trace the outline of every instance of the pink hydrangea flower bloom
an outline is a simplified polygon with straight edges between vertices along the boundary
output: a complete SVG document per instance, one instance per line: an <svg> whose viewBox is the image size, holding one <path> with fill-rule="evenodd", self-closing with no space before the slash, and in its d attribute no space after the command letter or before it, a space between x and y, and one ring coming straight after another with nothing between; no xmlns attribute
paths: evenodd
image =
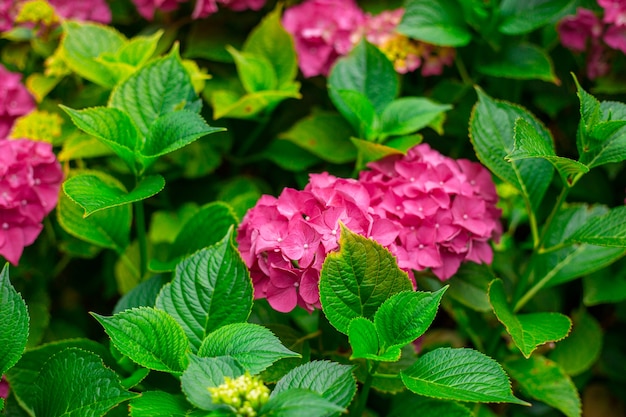
<svg viewBox="0 0 626 417"><path fill-rule="evenodd" d="M179 3L184 3L188 0L132 0L140 15L147 20L153 20L156 11L158 10L164 12L170 12L175 10L179 7Z"/></svg>
<svg viewBox="0 0 626 417"><path fill-rule="evenodd" d="M557 28L562 45L569 49L579 52L585 51L590 40L597 39L601 36L603 28L600 19L590 10L578 7L576 15L571 16L567 16L560 21Z"/></svg>
<svg viewBox="0 0 626 417"><path fill-rule="evenodd" d="M12 29L15 17L17 12L14 6L13 1L2 0L0 3L0 32L7 31Z"/></svg>
<svg viewBox="0 0 626 417"><path fill-rule="evenodd" d="M626 26L626 3L622 0L597 0L598 4L604 9L604 22L618 26Z"/></svg>
<svg viewBox="0 0 626 417"><path fill-rule="evenodd" d="M626 26L609 26L603 36L603 40L610 48L618 50L625 54L626 54Z"/></svg>
<svg viewBox="0 0 626 417"><path fill-rule="evenodd" d="M63 178L61 167L52 151L52 146L47 143L21 139L17 140L0 140L0 255L16 266L22 254L24 247L33 243L39 234L43 227L41 223L44 217L57 205L58 195Z"/></svg>
<svg viewBox="0 0 626 417"><path fill-rule="evenodd" d="M9 385L4 374L0 379L0 398L4 398L5 400L8 396L9 390Z"/></svg>
<svg viewBox="0 0 626 417"><path fill-rule="evenodd" d="M35 109L35 104L34 100L30 94L26 89L21 82L22 76L21 74L8 71L5 67L0 64L0 138L5 138L12 128L14 122L17 118L30 112Z"/></svg>
<svg viewBox="0 0 626 417"><path fill-rule="evenodd" d="M289 312L298 305L310 311L320 307L318 286L321 267L328 253L337 249L341 222L353 232L374 239L397 257L399 267L413 275L414 270L420 271L428 268L442 280L454 275L463 261L492 262L492 250L488 240L501 236L500 211L495 207L497 195L489 172L479 164L466 160L451 160L423 144L410 150L405 157L391 156L370 165L370 170L362 173L358 180L338 178L327 173L311 174L309 182L302 191L286 188L277 198L265 195L245 216L239 228L237 239L242 257L250 269L256 298L265 298L276 311Z"/></svg>
<svg viewBox="0 0 626 417"><path fill-rule="evenodd" d="M218 5L236 11L252 10L257 11L261 9L265 4L267 0L196 0L192 18L197 19L205 18L217 12L218 10Z"/></svg>
<svg viewBox="0 0 626 417"><path fill-rule="evenodd" d="M87 1L83 0L47 0L54 8L58 15L66 19L73 19L83 21L91 21L106 24L110 23L112 18L111 10L105 0L91 0Z"/></svg>
<svg viewBox="0 0 626 417"><path fill-rule="evenodd" d="M337 58L348 53L353 47L353 34L360 26L364 20L365 16L354 0L306 0L302 3L289 8L285 11L282 20L283 26L294 37L296 50L298 55L300 69L305 77L312 77L318 75L327 75L332 65Z"/></svg>

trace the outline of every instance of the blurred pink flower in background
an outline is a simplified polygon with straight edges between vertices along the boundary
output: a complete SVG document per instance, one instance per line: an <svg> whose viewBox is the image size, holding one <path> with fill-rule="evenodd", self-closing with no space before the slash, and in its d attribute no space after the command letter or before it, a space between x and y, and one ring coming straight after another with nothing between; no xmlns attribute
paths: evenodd
<svg viewBox="0 0 626 417"><path fill-rule="evenodd" d="M179 7L179 3L183 3L188 0L132 0L137 9L140 15L147 20L154 20L155 11L168 12L175 10Z"/></svg>
<svg viewBox="0 0 626 417"><path fill-rule="evenodd" d="M66 19L72 19L76 20L97 22L107 24L111 22L112 18L111 10L105 0L47 0L54 8L58 15Z"/></svg>
<svg viewBox="0 0 626 417"><path fill-rule="evenodd" d="M5 400L8 396L9 390L9 385L4 375L0 378L0 398L4 398Z"/></svg>
<svg viewBox="0 0 626 417"><path fill-rule="evenodd" d="M192 14L192 18L197 19L205 18L217 12L219 7L224 7L236 11L254 10L256 11L261 9L265 4L266 0L196 0L194 10Z"/></svg>
<svg viewBox="0 0 626 417"><path fill-rule="evenodd" d="M303 191L286 188L277 198L266 195L246 214L239 228L237 239L242 257L250 269L256 298L265 298L276 311L289 312L298 305L310 311L320 307L318 284L322 265L328 253L337 249L341 222L353 232L373 239L397 256L399 266L413 276L413 270L429 269L443 281L453 275L464 261L491 263L493 254L488 240L498 239L501 233L500 210L495 207L497 197L490 173L478 163L447 158L426 145L420 145L410 150L406 156L391 156L369 165L371 170L362 172L358 180L338 178L327 173L311 174L309 182Z"/></svg>
<svg viewBox="0 0 626 417"><path fill-rule="evenodd" d="M607 23L616 25L617 26L626 26L626 2L623 0L597 0L598 4L604 9L604 14L603 21Z"/></svg>
<svg viewBox="0 0 626 417"><path fill-rule="evenodd" d="M35 109L35 101L21 82L22 76L21 74L8 71L4 66L0 64L0 138L6 137L10 131L16 119L21 116L26 114Z"/></svg>
<svg viewBox="0 0 626 417"><path fill-rule="evenodd" d="M16 266L22 254L24 247L33 243L43 228L41 223L44 218L57 204L59 191L63 178L61 167L52 151L52 144L21 139L17 140L0 140L0 255Z"/></svg>

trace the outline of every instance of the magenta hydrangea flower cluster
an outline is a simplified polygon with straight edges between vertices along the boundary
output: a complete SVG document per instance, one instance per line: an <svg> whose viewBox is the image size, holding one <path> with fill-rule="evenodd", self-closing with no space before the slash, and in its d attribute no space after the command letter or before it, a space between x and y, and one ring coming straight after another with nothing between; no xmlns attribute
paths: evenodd
<svg viewBox="0 0 626 417"><path fill-rule="evenodd" d="M579 7L575 15L567 16L560 21L557 27L561 43L567 48L576 52L587 52L586 61L586 71L588 78L593 79L609 74L610 68L611 50L616 50L626 54L626 3L622 0L598 0L598 4L603 8L603 18L598 17L593 11Z"/></svg>
<svg viewBox="0 0 626 417"><path fill-rule="evenodd" d="M10 131L16 119L30 112L35 109L35 101L21 82L22 76L21 74L8 71L1 63L0 66L0 138L6 137Z"/></svg>
<svg viewBox="0 0 626 417"><path fill-rule="evenodd" d="M391 156L369 165L370 170L362 172L358 179L338 178L327 173L310 175L310 181L302 191L287 188L277 197L264 195L244 217L238 231L237 241L243 258L251 272L256 298L265 298L276 311L289 312L298 305L310 311L320 307L318 283L322 265L328 253L337 249L341 222L352 231L376 241L396 256L399 265L414 279L413 271L429 269L442 280L451 277L464 261L491 263L493 254L489 241L501 235L500 210L495 207L497 196L490 174L482 165L468 160L453 160L423 144L413 148L404 156Z"/></svg>
<svg viewBox="0 0 626 417"><path fill-rule="evenodd" d="M192 19L203 19L217 12L220 6L234 11L255 10L260 10L265 4L267 0L196 0L192 14ZM132 0L141 16L148 20L153 20L155 15L155 11L170 12L179 8L180 4L189 2L189 0Z"/></svg>
<svg viewBox="0 0 626 417"><path fill-rule="evenodd" d="M67 19L73 19L83 21L91 21L106 24L110 23L112 19L112 14L110 8L105 0L47 0L50 5L54 8L56 13L61 17ZM16 15L17 16L21 6L27 0L0 0L0 32L11 30L14 27Z"/></svg>
<svg viewBox="0 0 626 417"><path fill-rule="evenodd" d="M17 265L25 247L33 243L43 228L42 223L43 219L57 204L59 191L63 178L61 167L52 150L52 144L22 139L17 140L0 140L0 254L13 264Z"/></svg>
<svg viewBox="0 0 626 417"><path fill-rule="evenodd" d="M404 9L385 11L377 15L371 15L360 9L354 0L306 0L300 4L289 8L284 13L282 23L286 30L293 36L301 70L305 78L320 75L327 75L337 58L347 54L363 37L383 51L394 64L396 71L400 73L412 72L421 67L423 76L440 75L444 66L451 65L454 59L454 48L443 48L411 39L398 33L396 29L404 14Z"/></svg>

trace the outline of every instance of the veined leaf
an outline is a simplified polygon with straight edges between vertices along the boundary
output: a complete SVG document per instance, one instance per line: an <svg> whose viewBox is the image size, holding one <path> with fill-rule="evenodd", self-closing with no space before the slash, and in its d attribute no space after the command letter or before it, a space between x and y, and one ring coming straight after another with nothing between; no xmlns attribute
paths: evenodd
<svg viewBox="0 0 626 417"><path fill-rule="evenodd" d="M28 339L29 329L29 317L27 308L24 301L11 284L9 277L9 267L7 262L0 273L0 375L2 375L14 365L19 360L23 353Z"/></svg>
<svg viewBox="0 0 626 417"><path fill-rule="evenodd" d="M155 303L158 294L164 285L170 282L169 276L163 275L155 275L149 279L141 282L131 290L123 295L116 304L113 310L113 314L116 314L125 310L140 307L153 307Z"/></svg>
<svg viewBox="0 0 626 417"><path fill-rule="evenodd" d="M235 378L244 374L244 370L236 360L228 356L224 357L212 358L205 357L201 358L194 355L190 355L190 361L189 365L181 377L182 390L190 402L194 405L204 410L213 410L225 407L226 406L213 404L210 393L207 388L212 387L217 387L225 382L224 377Z"/></svg>
<svg viewBox="0 0 626 417"><path fill-rule="evenodd" d="M363 93L353 90L332 90L336 96L340 98L345 109L349 111L349 115L343 114L352 125L358 136L371 141L377 138L380 130L380 120L371 102Z"/></svg>
<svg viewBox="0 0 626 417"><path fill-rule="evenodd" d="M561 15L566 12L571 4L571 0L528 0L523 2L519 2L515 0L504 0L499 7L499 13L502 20L498 28L501 33L512 35L524 34L539 28L544 25L554 21Z"/></svg>
<svg viewBox="0 0 626 417"><path fill-rule="evenodd" d="M487 75L515 79L537 79L557 84L561 81L555 75L552 61L547 51L533 44L527 43L519 43L514 45L502 48L497 52L484 54L476 64L476 69L480 72Z"/></svg>
<svg viewBox="0 0 626 417"><path fill-rule="evenodd" d="M568 242L574 242L585 243L602 246L617 247L622 248L626 247L626 214L626 206L622 206L611 209L608 213L592 219L569 237Z"/></svg>
<svg viewBox="0 0 626 417"><path fill-rule="evenodd" d="M292 388L292 389L280 392L276 395L272 395L269 400L261 409L259 413L262 416L293 417L315 417L335 415L345 411L345 409L326 399L321 395L308 389L302 388Z"/></svg>
<svg viewBox="0 0 626 417"><path fill-rule="evenodd" d="M280 90L270 91L263 91L241 95L235 92L228 90L220 90L213 93L210 100L214 111L214 118L219 119L224 117L242 119L247 119L252 118L267 109L272 109L285 99L292 98L302 98L299 91L300 85L297 81L284 87Z"/></svg>
<svg viewBox="0 0 626 417"><path fill-rule="evenodd" d="M440 104L426 98L420 97L402 97L391 102L383 111L381 115L381 135L385 137L411 134L429 125L444 114L445 111L450 110L453 106L446 104Z"/></svg>
<svg viewBox="0 0 626 417"><path fill-rule="evenodd" d="M478 417L470 409L458 403L419 396L408 392L407 395L400 394L394 398L394 405L387 417L411 417L415 416L426 417Z"/></svg>
<svg viewBox="0 0 626 417"><path fill-rule="evenodd" d="M227 47L227 49L234 59L239 77L246 92L253 93L263 91L270 91L278 89L278 83L277 76L271 63L265 57L245 52L240 52L231 47Z"/></svg>
<svg viewBox="0 0 626 417"><path fill-rule="evenodd" d="M558 343L554 349L549 353L549 358L557 363L568 375L575 376L589 369L598 359L602 350L603 340L603 332L601 326L592 315L583 310L573 314L573 329L569 336L564 340Z"/></svg>
<svg viewBox="0 0 626 417"><path fill-rule="evenodd" d="M130 417L189 417L190 405L182 395L175 395L162 391L146 391L130 402Z"/></svg>
<svg viewBox="0 0 626 417"><path fill-rule="evenodd" d="M386 349L382 349L376 327L373 322L363 317L356 317L350 321L347 334L349 339L349 343L352 348L352 354L350 359L367 359L379 362L396 362L400 359L401 353L401 347L393 346Z"/></svg>
<svg viewBox="0 0 626 417"><path fill-rule="evenodd" d="M460 6L456 0L439 0L435 2L427 0L408 0L405 4L405 13L397 29L401 33L413 38L437 45L459 47L467 45L471 40L471 33L466 25L460 12Z"/></svg>

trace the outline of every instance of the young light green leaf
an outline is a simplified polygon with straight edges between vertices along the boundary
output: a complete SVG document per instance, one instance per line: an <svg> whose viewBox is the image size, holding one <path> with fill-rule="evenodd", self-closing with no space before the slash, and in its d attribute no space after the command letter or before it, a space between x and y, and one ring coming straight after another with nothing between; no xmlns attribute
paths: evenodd
<svg viewBox="0 0 626 417"><path fill-rule="evenodd" d="M29 319L28 310L24 301L19 293L15 290L10 281L9 276L9 266L7 262L0 273L0 375L5 374L8 369L15 365L22 355L26 346L29 332Z"/></svg>
<svg viewBox="0 0 626 417"><path fill-rule="evenodd" d="M292 388L271 396L269 401L263 406L259 412L259 417L318 417L334 415L345 411L345 409L328 400L316 392L312 391L307 388Z"/></svg>
<svg viewBox="0 0 626 417"><path fill-rule="evenodd" d="M352 373L352 366L339 364L339 363L327 361L310 361L293 369L278 381L272 393L273 396L295 388L306 388L320 395L324 398L341 407L347 407L351 402L356 392L356 381Z"/></svg>
<svg viewBox="0 0 626 417"><path fill-rule="evenodd" d="M135 154L142 143L140 133L135 123L125 111L113 108L99 107L90 108L82 110L76 110L60 105L61 108L67 113L78 128L93 136L110 147L128 166L134 173L137 170Z"/></svg>
<svg viewBox="0 0 626 417"><path fill-rule="evenodd" d="M539 346L546 343L560 340L567 336L571 328L571 322L569 318L559 313L542 313L514 314L507 301L503 283L501 279L496 279L490 284L489 291L489 298L495 314L498 319L505 327L515 344L526 358L529 358L533 351Z"/></svg>
<svg viewBox="0 0 626 417"><path fill-rule="evenodd" d="M137 395L126 391L121 385L116 373L104 365L102 359L94 353L77 348L67 348L52 356L43 366L34 381L33 394L33 407L34 415L45 417L97 417L105 415L114 406Z"/></svg>
<svg viewBox="0 0 626 417"><path fill-rule="evenodd" d="M586 311L582 310L574 314L573 319L573 329L569 336L564 340L558 343L554 349L549 353L549 358L558 364L562 370L571 376L575 376L589 369L598 359L602 350L603 340L603 332L601 326L593 316Z"/></svg>
<svg viewBox="0 0 626 417"><path fill-rule="evenodd" d="M518 35L530 32L546 24L554 21L565 12L566 13L571 4L571 0L529 0L522 2L514 0L505 0L499 6L499 13L501 20L498 30L502 33L509 35Z"/></svg>
<svg viewBox="0 0 626 417"><path fill-rule="evenodd" d="M189 339L193 352L197 351L208 334L227 324L245 322L251 311L253 300L252 284L248 270L232 242L232 229L230 229L219 243L201 250L177 264L172 283L164 286L156 301L156 306L170 314L182 328Z"/></svg>
<svg viewBox="0 0 626 417"><path fill-rule="evenodd" d="M463 348L458 349L446 348L439 348L425 354L413 365L400 373L403 382L410 391L423 396L441 399L472 402L493 402L498 403L507 402L516 404L527 405L527 403L518 399L512 394L510 382L502 367L493 359L475 350Z"/></svg>
<svg viewBox="0 0 626 417"><path fill-rule="evenodd" d="M128 192L124 189L119 187L115 182L109 180L110 176L101 171L98 175L90 174L82 174L76 175L66 180L63 184L63 190L73 201L82 207L85 211L84 218L96 212L110 208L129 204L146 199L159 193L165 187L165 179L159 174L144 177L132 191Z"/></svg>
<svg viewBox="0 0 626 417"><path fill-rule="evenodd" d="M348 328L348 333L349 343L352 348L352 354L350 359L367 359L379 362L396 362L400 359L401 353L400 347L394 346L388 349L382 350L376 328L373 322L363 317L356 317L350 321Z"/></svg>
<svg viewBox="0 0 626 417"><path fill-rule="evenodd" d="M260 325L248 323L235 323L225 325L208 334L202 342L197 354L200 357L212 357L229 356L238 361L244 369L254 375L260 373L279 359L291 357L299 357L300 355L287 349L270 330Z"/></svg>
<svg viewBox="0 0 626 417"><path fill-rule="evenodd" d="M211 95L210 101L214 110L214 119L217 119L226 117L240 119L250 119L266 109L273 109L281 102L288 98L302 98L299 92L300 84L295 82L285 87L281 90L273 91L264 91L242 95L236 93L236 92L224 90L216 91Z"/></svg>
<svg viewBox="0 0 626 417"><path fill-rule="evenodd" d="M347 334L349 324L352 319L356 317L372 318L379 307L390 296L399 292L412 289L412 285L406 273L398 268L395 259L388 250L371 240L352 232L342 224L339 245L341 250L329 254L323 264L320 279L320 301L324 312L330 323L342 333Z"/></svg>
<svg viewBox="0 0 626 417"><path fill-rule="evenodd" d="M367 163L381 159L389 155L402 155L406 152L389 146L351 137L351 141L357 149L357 158L356 169L364 169ZM417 139L417 143L421 142L422 137L418 134Z"/></svg>
<svg viewBox="0 0 626 417"><path fill-rule="evenodd" d="M408 291L397 293L386 300L377 311L374 316L374 321L380 340L381 350L385 351L392 347L401 347L415 340L424 334L433 321L444 293L448 289L448 285L435 292L420 292Z"/></svg>
<svg viewBox="0 0 626 417"><path fill-rule="evenodd" d="M528 359L520 359L504 362L503 365L512 378L516 380L520 386L523 393L529 396L545 403L559 410L569 417L581 417L581 402L576 388L572 381L557 364L543 357L535 355Z"/></svg>
<svg viewBox="0 0 626 417"><path fill-rule="evenodd" d="M142 282L121 297L116 304L113 310L113 314L116 314L125 310L138 307L153 307L155 304L157 296L163 286L171 281L168 275L156 275Z"/></svg>
<svg viewBox="0 0 626 417"><path fill-rule="evenodd" d="M381 115L381 135L384 137L400 135L407 135L417 131L427 126L443 115L445 111L452 109L451 105L437 103L429 99L421 97L402 97L391 102L383 111Z"/></svg>
<svg viewBox="0 0 626 417"><path fill-rule="evenodd" d="M286 132L280 134L278 138L288 140L293 143L319 157L329 162L339 164L353 161L356 157L356 150L349 139L353 132L350 126L343 117L335 113L321 111L314 109L311 115L301 119Z"/></svg>
<svg viewBox="0 0 626 417"><path fill-rule="evenodd" d="M380 120L373 105L365 95L355 90L337 90L333 93L341 99L345 108L349 110L349 113L344 115L351 124L359 137L371 141L376 139L380 130Z"/></svg>
<svg viewBox="0 0 626 417"><path fill-rule="evenodd" d="M278 83L277 76L272 65L269 60L262 56L244 52L240 52L231 47L227 47L227 49L234 59L239 77L246 93L253 93L263 91L270 91L278 89Z"/></svg>
<svg viewBox="0 0 626 417"><path fill-rule="evenodd" d="M151 307L138 307L121 312L110 317L106 317L93 313L94 318L102 325L116 347L119 351L141 366L151 369L176 374L181 374L187 364L187 354L189 346L189 342L183 330L173 318L165 312Z"/></svg>
<svg viewBox="0 0 626 417"><path fill-rule="evenodd" d="M157 48L159 40L160 40L164 32L163 30L158 30L151 35L147 36L138 36L134 37L124 44L120 49L115 52L116 61L130 65L136 68L146 63L154 54Z"/></svg>
<svg viewBox="0 0 626 417"><path fill-rule="evenodd" d="M57 216L59 223L66 232L77 238L98 246L115 250L119 255L123 254L130 241L130 232L132 213L131 205L113 207L108 210L98 212L87 218L83 217L84 211L79 205L75 203L63 193L59 195L59 200L56 210Z"/></svg>
<svg viewBox="0 0 626 417"><path fill-rule="evenodd" d="M405 13L396 30L401 33L413 38L437 45L459 47L467 45L471 40L472 35L464 21L461 8L456 0L439 0L435 2L427 0L409 0L405 2Z"/></svg>
<svg viewBox="0 0 626 417"><path fill-rule="evenodd" d="M191 406L182 395L175 395L162 391L147 391L142 393L139 397L133 399L130 403L130 417L188 417Z"/></svg>
<svg viewBox="0 0 626 417"><path fill-rule="evenodd" d="M471 410L458 403L450 401L446 401L415 395L411 393L406 393L409 395L399 395L394 398L394 405L387 417L412 417L416 416L425 417L476 417Z"/></svg>
<svg viewBox="0 0 626 417"><path fill-rule="evenodd" d="M536 79L557 84L561 82L555 75L552 61L547 51L533 44L525 43L519 43L502 49L496 53L486 54L479 59L476 64L476 69L480 72L486 75L515 79Z"/></svg>
<svg viewBox="0 0 626 417"><path fill-rule="evenodd" d="M204 410L213 410L218 409L224 406L214 404L211 398L211 395L207 388L212 387L217 387L225 382L224 377L235 378L243 375L245 371L241 365L234 359L230 357L205 358L199 358L194 355L190 355L189 365L181 377L181 382L182 390L190 403Z"/></svg>
<svg viewBox="0 0 626 417"><path fill-rule="evenodd" d="M506 157L506 161L512 161L530 158L541 158L545 159L553 165L563 180L564 184L571 185L574 178L588 172L589 168L585 165L577 161L567 158L557 156L552 145L547 143L530 123L526 120L522 118L518 118L515 122L514 146L512 151Z"/></svg>
<svg viewBox="0 0 626 417"><path fill-rule="evenodd" d="M593 218L569 237L567 241L571 242L586 243L594 245L622 248L626 247L626 222L623 220L626 219L626 205L610 209L606 214Z"/></svg>
<svg viewBox="0 0 626 417"><path fill-rule="evenodd" d="M507 163L504 158L513 150L514 138L514 123L520 117L526 120L533 126L548 145L552 146L552 139L548 130L536 119L531 114L521 107L502 101L495 100L485 94L481 89L476 88L479 100L473 109L470 121L470 138L479 160L498 176L520 190L528 204L533 210L537 209L551 181L553 169L549 162L541 159L528 159Z"/></svg>

